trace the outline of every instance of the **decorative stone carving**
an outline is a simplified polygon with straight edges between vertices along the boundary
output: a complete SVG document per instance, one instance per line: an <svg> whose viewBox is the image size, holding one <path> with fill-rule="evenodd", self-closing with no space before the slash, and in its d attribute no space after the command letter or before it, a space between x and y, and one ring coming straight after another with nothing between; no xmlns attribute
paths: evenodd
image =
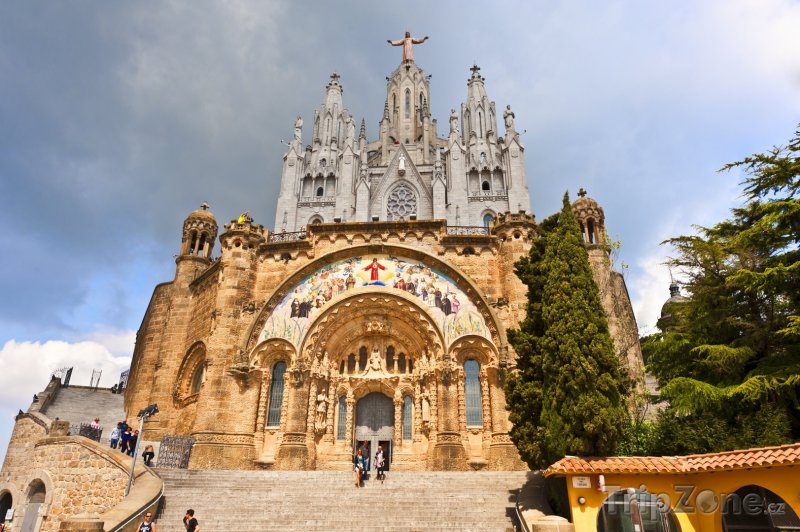
<svg viewBox="0 0 800 532"><path fill-rule="evenodd" d="M316 400L316 413L315 428L316 432L321 433L325 432L326 424L326 417L328 402L327 392L320 391L317 395Z"/></svg>

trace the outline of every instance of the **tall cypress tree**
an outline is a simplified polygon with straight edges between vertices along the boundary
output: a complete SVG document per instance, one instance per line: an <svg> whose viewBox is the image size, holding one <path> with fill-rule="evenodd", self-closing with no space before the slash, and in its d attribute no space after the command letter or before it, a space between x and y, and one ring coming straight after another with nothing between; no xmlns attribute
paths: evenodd
<svg viewBox="0 0 800 532"><path fill-rule="evenodd" d="M585 455L605 455L614 453L627 418L626 397L630 384L615 353L580 231L571 209L569 198L565 193L562 211L540 225L540 239L534 244L528 257L516 263L516 272L529 288L528 312L519 329L510 331L509 338L518 355L518 371L509 378L506 386L507 402L513 427L511 436L524 460L533 468L544 467L568 454Z"/></svg>

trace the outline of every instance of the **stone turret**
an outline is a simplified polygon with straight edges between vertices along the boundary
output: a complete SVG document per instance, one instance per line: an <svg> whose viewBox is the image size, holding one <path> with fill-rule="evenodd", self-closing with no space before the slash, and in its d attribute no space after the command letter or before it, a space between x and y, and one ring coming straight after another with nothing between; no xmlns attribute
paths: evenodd
<svg viewBox="0 0 800 532"><path fill-rule="evenodd" d="M582 187L578 193L579 198L572 205L573 212L580 226L585 243L592 245L605 245L605 223L604 211L595 200L586 196L586 192Z"/></svg>
<svg viewBox="0 0 800 532"><path fill-rule="evenodd" d="M608 325L617 355L630 376L636 384L636 389L642 392L644 384L644 371L641 347L638 338L638 329L624 278L621 273L614 271L610 255L610 248L606 239L605 220L604 211L597 201L586 196L586 191L582 187L578 193L579 198L572 204L572 209L582 233L594 279L599 291L600 302L608 320ZM628 404L631 409L636 408L633 400Z"/></svg>
<svg viewBox="0 0 800 532"><path fill-rule="evenodd" d="M203 202L200 208L190 213L184 222L180 254L181 257L186 256L192 256L206 258L210 258L217 234L218 228L214 215L210 212L208 203Z"/></svg>
<svg viewBox="0 0 800 532"><path fill-rule="evenodd" d="M176 281L180 285L187 285L211 264L211 256L217 235L218 227L215 217L209 210L209 205L204 201L200 208L190 213L184 222L183 226L180 252L176 259Z"/></svg>

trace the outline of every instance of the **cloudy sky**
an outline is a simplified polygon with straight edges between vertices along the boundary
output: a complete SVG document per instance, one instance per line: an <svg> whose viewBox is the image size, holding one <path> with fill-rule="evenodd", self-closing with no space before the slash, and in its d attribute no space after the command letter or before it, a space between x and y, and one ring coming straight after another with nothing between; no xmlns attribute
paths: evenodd
<svg viewBox="0 0 800 532"><path fill-rule="evenodd" d="M88 384L92 369L103 369L103 385L110 385L128 365L134 337L155 284L172 278L183 217L206 200L221 223L248 209L259 223L272 225L284 139L289 138L296 114L310 123L332 70L341 73L346 106L357 119L366 118L368 138L375 139L385 96L385 79L401 58L385 41L401 37L405 30L431 39L415 49L416 62L432 76L432 112L442 125L465 97L470 65L477 62L498 108L511 104L524 143L533 211L540 219L559 208L562 193L584 187L605 208L608 232L623 243L621 256L641 331L650 332L667 291L669 273L661 264L670 250L658 245L663 239L721 219L738 199L738 175L716 173L723 164L787 141L800 121L800 4L796 0L444 2L318 2L274 1L50 2L32 0L0 3L0 247L4 256L0 264L0 457L4 451L15 413L43 388L54 368L75 365L74 384Z"/></svg>

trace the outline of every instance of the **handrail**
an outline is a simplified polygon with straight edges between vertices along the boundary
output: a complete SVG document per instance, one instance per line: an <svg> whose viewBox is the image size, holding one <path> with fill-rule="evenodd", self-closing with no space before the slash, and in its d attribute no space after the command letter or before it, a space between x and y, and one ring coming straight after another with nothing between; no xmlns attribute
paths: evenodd
<svg viewBox="0 0 800 532"><path fill-rule="evenodd" d="M489 229L484 226L447 226L447 235L476 235L489 236Z"/></svg>
<svg viewBox="0 0 800 532"><path fill-rule="evenodd" d="M296 232L291 232L269 233L268 242L284 242L304 240L306 239L307 235L306 231L298 231Z"/></svg>
<svg viewBox="0 0 800 532"><path fill-rule="evenodd" d="M517 520L523 532L530 532L526 522L523 517L519 502L519 497L522 490L520 489L515 496L515 511L517 518Z"/></svg>
<svg viewBox="0 0 800 532"><path fill-rule="evenodd" d="M153 506L154 503L158 504L164 495L164 484L162 480L160 491L157 496L152 499L137 512L133 514L126 520L109 530L108 532L119 532L125 529L126 526L137 520Z"/></svg>

